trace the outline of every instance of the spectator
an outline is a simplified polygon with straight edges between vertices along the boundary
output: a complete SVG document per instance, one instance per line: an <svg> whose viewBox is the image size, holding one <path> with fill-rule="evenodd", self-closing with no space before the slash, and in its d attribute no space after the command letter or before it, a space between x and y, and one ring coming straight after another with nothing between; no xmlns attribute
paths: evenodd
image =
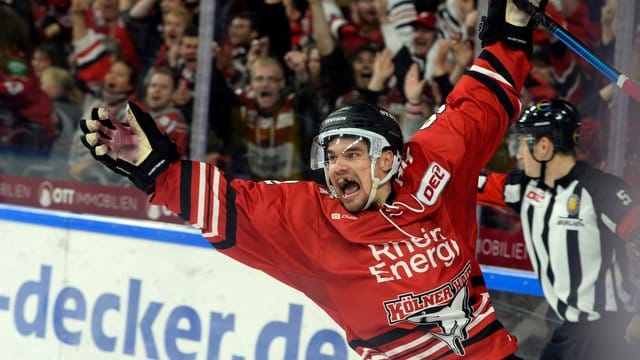
<svg viewBox="0 0 640 360"><path fill-rule="evenodd" d="M398 90L402 98L404 98L403 80L405 78L411 64L415 63L418 65L419 73L423 76L427 63L427 55L436 40L436 17L435 12L420 12L411 24L411 31L408 39L403 39L402 34L397 31L395 26L391 26L391 21L383 10L387 6L385 1L379 0L380 7L378 12L386 45L392 51ZM425 86L423 90L423 101L430 103L432 108L436 103L430 86Z"/></svg>
<svg viewBox="0 0 640 360"><path fill-rule="evenodd" d="M233 156L228 172L240 177L258 180L284 180L299 179L303 172L303 163L301 157L303 146L310 146L311 139L303 137L305 133L303 117L304 110L311 107L308 100L309 95L302 93L290 93L285 90L284 70L278 60L268 57L261 57L252 64L250 69L251 81L248 91L232 94L230 87L227 92L227 97L219 100L235 104L230 119L229 135L223 137L225 153ZM216 149L215 144L210 144L210 153L214 153Z"/></svg>
<svg viewBox="0 0 640 360"><path fill-rule="evenodd" d="M190 26L185 31L180 41L179 55L175 67L171 68L177 80L177 87L175 95L175 104L185 118L187 124L191 124L193 108L193 91L195 90L197 65L197 56L199 40L196 27ZM211 91L217 91L213 87Z"/></svg>
<svg viewBox="0 0 640 360"><path fill-rule="evenodd" d="M356 49L364 45L373 43L380 47L384 47L384 43L377 14L377 11L373 0L354 0L349 3L349 19L345 18L341 11L339 11L331 1L324 4L325 7L334 5L332 10L325 9L324 12L328 19L331 33L338 41L348 57L355 56L354 53Z"/></svg>
<svg viewBox="0 0 640 360"><path fill-rule="evenodd" d="M509 207L519 213L522 221L524 237L534 270L539 278L544 296L555 313L562 321L562 325L554 330L550 341L542 352L541 359L605 359L612 356L622 359L635 358L640 347L633 347L625 342L625 334L628 324L630 333L639 331L640 322L628 323L636 311L634 297L640 294L636 281L629 272L626 244L640 245L640 208L637 195L633 194L623 180L590 167L575 159L575 148L580 119L577 111L570 103L560 100L540 101L525 111L516 124L519 134L518 159L523 162L524 170L503 174L495 173L480 177L478 200L481 204Z"/></svg>
<svg viewBox="0 0 640 360"><path fill-rule="evenodd" d="M52 66L44 70L40 77L40 85L43 91L50 97L53 102L54 113L60 124L60 134L53 143L47 164L42 164L44 173L39 174L43 177L66 180L70 180L66 164L72 144L78 141L76 131L78 127L78 121L83 117L82 106L82 93L75 85L74 77L68 70L63 68ZM37 167L31 169L31 175L35 175L34 171Z"/></svg>
<svg viewBox="0 0 640 360"><path fill-rule="evenodd" d="M458 39L439 39L438 52L433 60L433 80L432 93L436 104L443 104L445 99L452 90L454 85L459 79L470 64L473 57L473 46L471 42Z"/></svg>
<svg viewBox="0 0 640 360"><path fill-rule="evenodd" d="M110 110L113 114L119 118L124 118L124 112L127 102L134 98L137 80L137 73L134 66L123 60L118 60L110 65L109 70L105 76L99 97L94 99L89 102L85 100L86 105L83 109L84 119L91 117L90 109L97 106L104 107ZM121 179L106 169L105 169L88 154L82 150L82 145L77 142L73 142L70 150L68 162L69 168L69 174L73 180L93 183L106 184L122 184ZM75 139L80 135L81 129L76 129Z"/></svg>
<svg viewBox="0 0 640 360"><path fill-rule="evenodd" d="M8 6L0 5L0 21L3 25L0 29L0 144L4 147L15 147L25 150L35 150L48 152L52 143L59 134L57 118L53 114L53 105L50 99L40 88L39 80L30 66L31 46L26 25L22 18Z"/></svg>
<svg viewBox="0 0 640 360"><path fill-rule="evenodd" d="M391 51L387 49L378 49L374 44L363 46L355 50L354 57L351 67L353 72L354 84L352 89L338 97L335 105L340 106L351 103L363 101L386 108L396 116L404 112L403 101L396 87L389 81L392 79L395 69L392 59Z"/></svg>
<svg viewBox="0 0 640 360"><path fill-rule="evenodd" d="M310 24L310 20L307 16L308 6L308 0L282 0L289 23L291 35L291 44L292 48L298 49L305 45L309 40L311 33Z"/></svg>
<svg viewBox="0 0 640 360"><path fill-rule="evenodd" d="M252 11L243 11L232 16L227 33L227 41L223 44L215 44L218 68L224 76L228 84L236 90L241 90L249 84L248 68L251 66L249 57L253 56L250 49L256 50L281 61L286 53L291 49L291 33L284 5L281 0L253 0L248 6Z"/></svg>
<svg viewBox="0 0 640 360"><path fill-rule="evenodd" d="M451 39L465 42L468 41L474 42L477 20L477 0L447 0L438 5L436 25L439 39ZM440 56L440 40L432 46L428 55L425 77L430 81L433 77L434 63L436 58ZM475 43L472 48L476 48Z"/></svg>
<svg viewBox="0 0 640 360"><path fill-rule="evenodd" d="M130 33L120 15L119 0L96 0L89 6L85 0L72 0L72 6L73 12L77 15L81 15L84 24L80 25L78 22L78 16L74 16L73 31L76 31L75 26L84 26L87 30L91 30L108 38L115 39L119 44L122 50L123 58L128 62L134 65L138 71L141 65L134 46ZM74 41L78 36L73 35Z"/></svg>
<svg viewBox="0 0 640 360"><path fill-rule="evenodd" d="M52 43L62 53L71 53L70 45L72 21L69 13L69 9L71 4L71 0L35 0L31 2L31 12L34 25L38 34L37 40L41 43L45 42Z"/></svg>
<svg viewBox="0 0 640 360"><path fill-rule="evenodd" d="M131 7L128 12L124 14L123 19L134 43L136 52L142 63L143 73L146 73L149 68L151 68L158 57L158 53L163 43L163 38L162 34L163 30L162 23L165 14L178 8L185 8L185 0L137 0Z"/></svg>
<svg viewBox="0 0 640 360"><path fill-rule="evenodd" d="M73 76L68 70L63 68L52 66L43 71L40 78L40 86L45 93L53 100L55 114L60 121L62 133L67 134L73 133L77 127L77 122L82 116L82 93L76 86Z"/></svg>
<svg viewBox="0 0 640 360"><path fill-rule="evenodd" d="M149 112L154 118L159 129L166 134L176 143L178 151L182 157L186 158L188 154L188 129L185 120L179 110L174 107L174 101L177 82L172 71L164 66L151 71L145 93L145 100L144 104Z"/></svg>
<svg viewBox="0 0 640 360"><path fill-rule="evenodd" d="M57 48L55 44L50 42L42 42L34 49L31 61L31 65L35 74L39 77L46 68L53 66L63 68L69 68L69 65L65 57L65 54L61 52L59 48Z"/></svg>
<svg viewBox="0 0 640 360"><path fill-rule="evenodd" d="M180 47L180 41L186 29L191 23L191 16L185 8L175 8L164 13L162 23L162 35L163 41L158 52L153 66L156 68L162 66L176 67L179 55Z"/></svg>
<svg viewBox="0 0 640 360"><path fill-rule="evenodd" d="M353 83L353 74L349 63L341 47L337 45L331 34L330 30L323 7L323 0L310 0L310 9L312 17L313 31L313 35L320 58L320 68L322 73L321 94L330 109L334 107L338 96L352 89Z"/></svg>
<svg viewBox="0 0 640 360"><path fill-rule="evenodd" d="M73 65L73 70L83 92L87 93L92 96L87 98L88 101L100 96L101 88L104 83L105 77L111 65L116 61L123 58L122 48L117 40L97 32L91 28L87 22L85 14L89 11L87 2L83 0L72 0L71 10L73 18L73 30L72 35L74 52L72 61Z"/></svg>
<svg viewBox="0 0 640 360"><path fill-rule="evenodd" d="M387 108L394 114L400 114L403 110L403 102L395 85L390 83L395 67L391 60L391 54L390 50L384 50L374 43L369 43L359 46L353 50L350 65L341 49L336 44L329 32L329 27L323 15L323 10L319 0L311 1L314 26L314 35L317 40L322 63L322 70L332 74L342 74L333 76L333 80L327 83L331 93L338 95L334 105L339 106L355 102L364 101Z"/></svg>

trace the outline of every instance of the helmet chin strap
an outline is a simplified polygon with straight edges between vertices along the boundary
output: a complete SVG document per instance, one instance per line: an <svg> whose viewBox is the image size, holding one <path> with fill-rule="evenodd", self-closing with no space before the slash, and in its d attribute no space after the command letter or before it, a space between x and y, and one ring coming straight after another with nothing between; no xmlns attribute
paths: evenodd
<svg viewBox="0 0 640 360"><path fill-rule="evenodd" d="M376 198L377 192L380 186L390 181L390 180L397 171L400 164L400 159L398 155L394 154L393 158L393 162L390 170L383 179L379 179L379 178L375 176L375 166L379 157L372 158L371 167L371 172L372 184L368 200L363 209L368 209L372 204Z"/></svg>
<svg viewBox="0 0 640 360"><path fill-rule="evenodd" d="M531 148L530 146L530 152L532 157L534 161L538 162L540 165L540 176L537 178L540 180L544 183L545 180L546 170L549 160L550 161L554 158L556 153L555 148L554 149L551 158L547 160L539 160L535 157L532 146Z"/></svg>

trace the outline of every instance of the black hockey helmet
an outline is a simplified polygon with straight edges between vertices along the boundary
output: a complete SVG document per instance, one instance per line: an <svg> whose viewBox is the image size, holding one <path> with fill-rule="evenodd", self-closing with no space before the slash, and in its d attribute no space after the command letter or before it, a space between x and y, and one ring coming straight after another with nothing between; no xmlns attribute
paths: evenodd
<svg viewBox="0 0 640 360"><path fill-rule="evenodd" d="M359 103L345 106L331 112L320 125L320 131L313 144L316 151L312 150L311 165L313 169L324 168L326 147L331 140L337 136L360 136L367 140L370 148L370 156L376 157L389 148L399 156L403 146L403 139L400 127L393 115L383 108L367 103Z"/></svg>
<svg viewBox="0 0 640 360"><path fill-rule="evenodd" d="M320 132L315 138L312 145L310 164L313 170L324 169L327 185L333 190L328 180L327 167L327 147L332 140L339 137L348 137L361 138L367 141L369 148L369 154L372 159L371 172L376 187L387 182L397 173L400 163L403 140L401 129L393 115L381 107L366 103L358 103L342 107L330 113L320 125ZM374 174L374 164L384 151L389 149L393 151L394 159L391 171L382 179L376 181Z"/></svg>
<svg viewBox="0 0 640 360"><path fill-rule="evenodd" d="M576 108L568 102L563 100L556 99L552 100L543 100L529 107L519 118L516 123L516 128L518 133L531 136L536 141L542 137L546 136L550 137L553 142L556 149L561 152L572 152L579 139L578 129L580 128L581 124L580 116Z"/></svg>

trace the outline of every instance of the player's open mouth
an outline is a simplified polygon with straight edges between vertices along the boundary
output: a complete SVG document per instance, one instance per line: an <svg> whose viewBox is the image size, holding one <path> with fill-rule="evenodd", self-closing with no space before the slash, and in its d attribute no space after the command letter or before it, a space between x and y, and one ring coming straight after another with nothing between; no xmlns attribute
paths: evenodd
<svg viewBox="0 0 640 360"><path fill-rule="evenodd" d="M342 195L342 198L348 198L353 196L359 192L360 190L360 184L355 181L351 179L341 179L338 183L339 188Z"/></svg>

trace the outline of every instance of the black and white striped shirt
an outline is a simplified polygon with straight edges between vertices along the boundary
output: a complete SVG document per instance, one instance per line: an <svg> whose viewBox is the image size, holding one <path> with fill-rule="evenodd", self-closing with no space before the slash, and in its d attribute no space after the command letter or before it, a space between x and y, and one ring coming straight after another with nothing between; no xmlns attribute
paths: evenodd
<svg viewBox="0 0 640 360"><path fill-rule="evenodd" d="M537 180L526 177L522 171L505 174L492 174L480 176L478 202L487 205L506 205L520 213L526 245L546 299L560 318L570 322L598 320L604 312L633 311L633 295L636 291L630 281L627 258L625 253L626 243L639 229L640 208L637 199L622 179L595 169L579 161L566 176L556 181L555 188L550 188Z"/></svg>

